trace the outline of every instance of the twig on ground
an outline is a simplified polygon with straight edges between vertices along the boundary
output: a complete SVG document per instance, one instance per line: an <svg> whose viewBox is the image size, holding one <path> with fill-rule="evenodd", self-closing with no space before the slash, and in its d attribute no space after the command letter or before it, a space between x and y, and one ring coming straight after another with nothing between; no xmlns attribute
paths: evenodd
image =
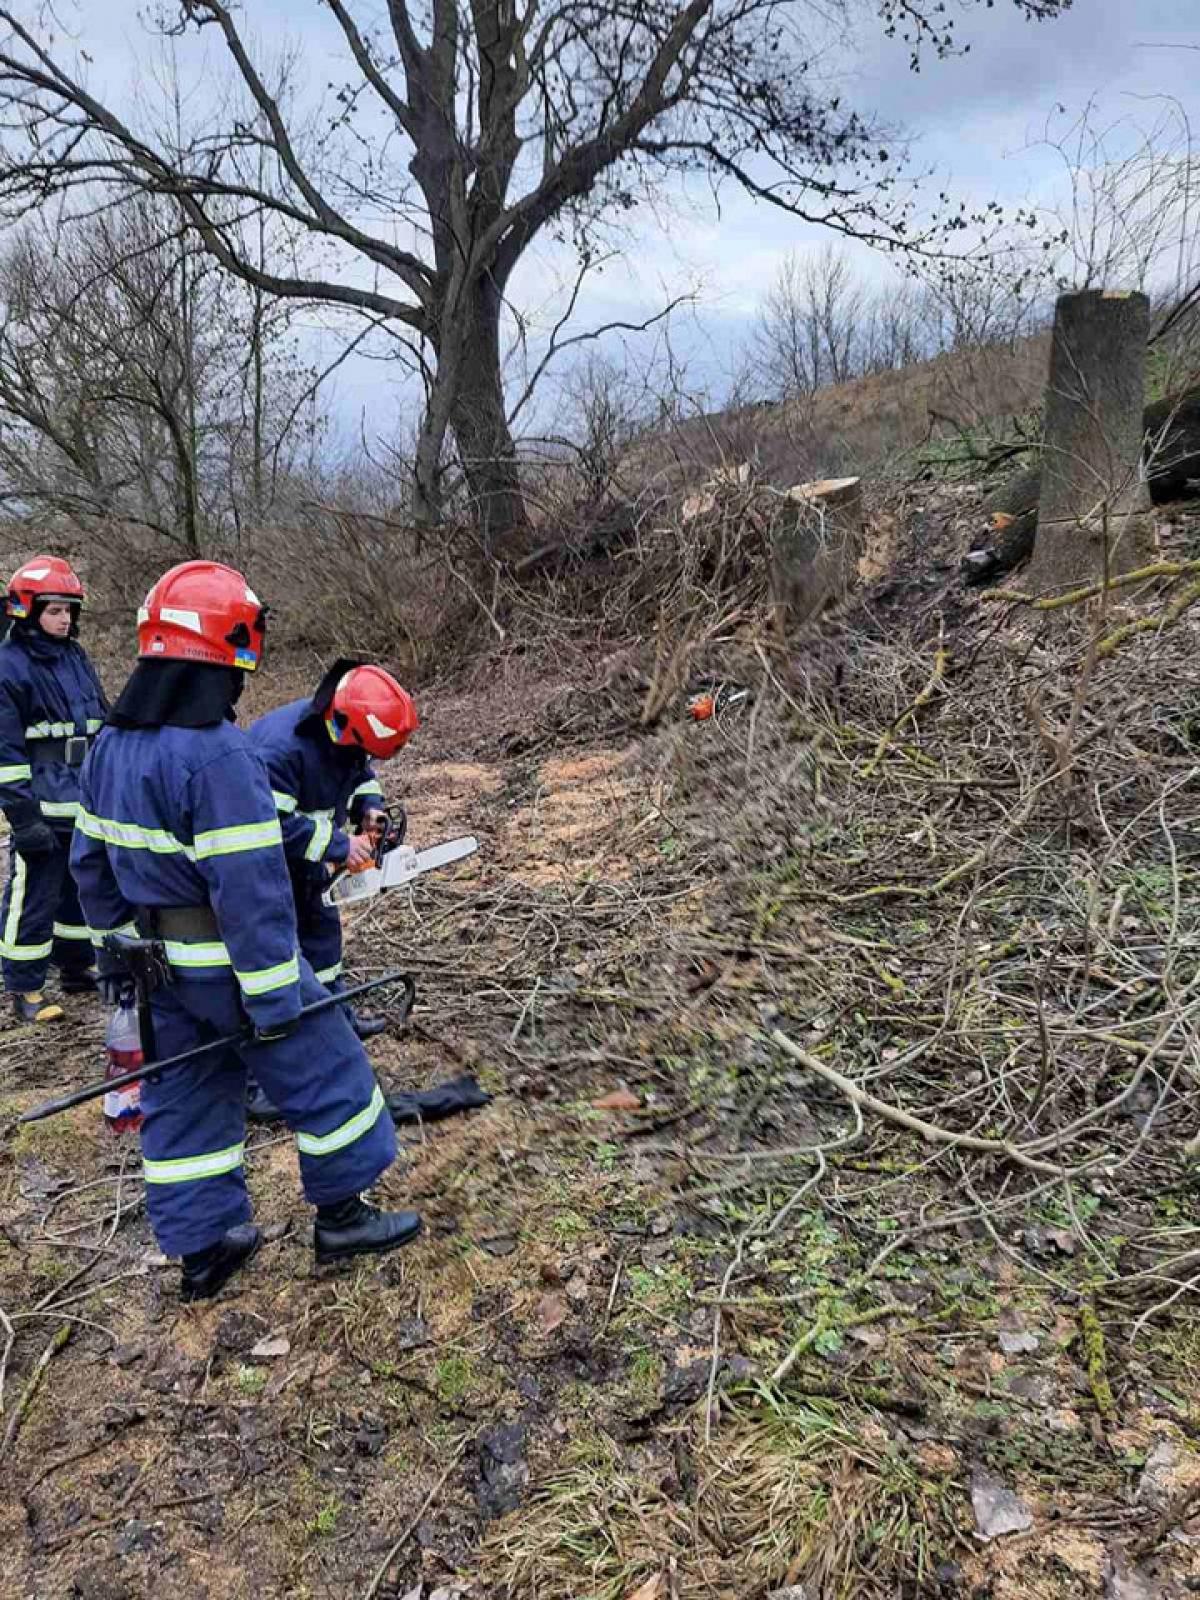
<svg viewBox="0 0 1200 1600"><path fill-rule="evenodd" d="M44 1349L36 1364L0 1442L0 1463L7 1457L14 1444L20 1428L31 1407L48 1368L55 1355L61 1351L70 1339L72 1330L68 1323L58 1329Z"/></svg>
<svg viewBox="0 0 1200 1600"><path fill-rule="evenodd" d="M374 1600L392 1563L417 1527L452 1474L465 1451L468 1441L465 1437L457 1445L448 1464L429 1491L417 1512L389 1549L364 1592L362 1600Z"/></svg>
<svg viewBox="0 0 1200 1600"><path fill-rule="evenodd" d="M916 1134L928 1142L996 1155L1036 1173L1060 1178L1071 1175L1071 1169L1030 1156L1012 1142L985 1138L939 1127L902 1109L879 1100L787 1038L780 1030L772 1032L773 1041L797 1062L835 1087L852 1103ZM1109 1158L1088 1161L1083 1169L1102 1166Z"/></svg>

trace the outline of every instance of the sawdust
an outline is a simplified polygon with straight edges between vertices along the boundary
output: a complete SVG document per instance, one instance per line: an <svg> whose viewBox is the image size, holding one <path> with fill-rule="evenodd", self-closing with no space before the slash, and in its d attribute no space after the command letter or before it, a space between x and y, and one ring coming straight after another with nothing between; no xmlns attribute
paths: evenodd
<svg viewBox="0 0 1200 1600"><path fill-rule="evenodd" d="M986 1592L991 1600L1061 1600L1065 1593L1100 1596L1106 1564L1106 1547L1099 1537L1084 1529L1052 1527L996 1542L964 1563L965 1593ZM1064 1577L1069 1587L1064 1590Z"/></svg>
<svg viewBox="0 0 1200 1600"><path fill-rule="evenodd" d="M480 792L490 793L499 788L502 780L498 771L493 767L478 763L435 762L420 765L410 771L409 788L422 788L426 792L456 794Z"/></svg>
<svg viewBox="0 0 1200 1600"><path fill-rule="evenodd" d="M633 750L627 748L597 752L577 758L557 758L545 761L537 770L535 798L512 813L502 834L501 847L516 860L510 875L529 888L564 887L573 882L593 880L616 884L629 882L639 863L653 858L649 839L634 844L638 786L633 776L621 773L630 766Z"/></svg>
<svg viewBox="0 0 1200 1600"><path fill-rule="evenodd" d="M464 833L477 831L486 802L500 790L504 777L498 768L479 763L447 762L423 764L397 772L395 780L384 779L386 786L403 793L410 823L410 842L419 847Z"/></svg>
<svg viewBox="0 0 1200 1600"><path fill-rule="evenodd" d="M863 547L857 562L857 573L862 582L871 582L890 571L895 559L899 535L899 523L895 515L880 513L868 520L864 532Z"/></svg>
<svg viewBox="0 0 1200 1600"><path fill-rule="evenodd" d="M622 749L596 752L583 757L550 759L543 763L540 769L541 781L547 785L556 785L585 783L610 774L630 764L635 752L633 746Z"/></svg>

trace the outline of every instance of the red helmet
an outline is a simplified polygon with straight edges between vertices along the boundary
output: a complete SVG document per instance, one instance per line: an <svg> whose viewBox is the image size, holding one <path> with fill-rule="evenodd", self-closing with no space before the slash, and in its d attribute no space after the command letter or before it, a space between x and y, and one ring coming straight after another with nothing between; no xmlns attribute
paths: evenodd
<svg viewBox="0 0 1200 1600"><path fill-rule="evenodd" d="M7 611L11 618L29 617L36 601L61 601L82 605L84 598L84 589L81 580L66 560L58 557L45 555L32 558L14 574L8 586Z"/></svg>
<svg viewBox="0 0 1200 1600"><path fill-rule="evenodd" d="M239 572L219 563L197 560L179 564L163 575L150 590L138 615L138 641L140 658L181 660L255 670L262 656L267 611Z"/></svg>
<svg viewBox="0 0 1200 1600"><path fill-rule="evenodd" d="M326 722L331 738L341 745L355 744L383 760L395 755L420 725L413 699L389 673L377 666L365 665L352 668L342 677L336 687Z"/></svg>

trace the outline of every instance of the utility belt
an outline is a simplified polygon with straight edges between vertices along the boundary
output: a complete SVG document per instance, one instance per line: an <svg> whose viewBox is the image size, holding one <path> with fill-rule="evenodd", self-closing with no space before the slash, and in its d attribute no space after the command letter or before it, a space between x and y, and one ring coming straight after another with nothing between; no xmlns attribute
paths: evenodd
<svg viewBox="0 0 1200 1600"><path fill-rule="evenodd" d="M220 930L211 906L205 905L174 907L137 907L135 921L141 937L183 942L207 942L220 940Z"/></svg>
<svg viewBox="0 0 1200 1600"><path fill-rule="evenodd" d="M77 767L83 764L91 744L93 736L85 734L61 738L47 738L27 741L30 766L35 767L62 764L72 767Z"/></svg>

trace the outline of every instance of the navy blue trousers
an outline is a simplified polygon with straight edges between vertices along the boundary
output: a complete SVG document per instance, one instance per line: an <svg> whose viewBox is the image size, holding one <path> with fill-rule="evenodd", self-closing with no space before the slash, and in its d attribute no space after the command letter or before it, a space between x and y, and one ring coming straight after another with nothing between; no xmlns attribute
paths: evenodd
<svg viewBox="0 0 1200 1600"><path fill-rule="evenodd" d="M291 875L297 920L298 939L301 951L312 967L319 982L335 989L342 973L343 939L340 911L322 903L321 895L328 886L330 874L326 866L292 865Z"/></svg>
<svg viewBox="0 0 1200 1600"><path fill-rule="evenodd" d="M368 1059L341 1006L301 1022L296 1032L284 1040L212 1054L143 1082L141 1136L148 1214L161 1250L176 1257L214 1244L228 1228L249 1219L251 1211L244 1170L246 1078L252 1073L295 1133L304 1195L314 1205L334 1203L370 1187L396 1158L395 1130ZM161 1059L243 1027L238 988L229 971L198 974L176 970L175 982L152 997L157 1054ZM303 1004L324 998L326 993L302 958L301 981Z"/></svg>
<svg viewBox="0 0 1200 1600"><path fill-rule="evenodd" d="M22 857L10 843L8 876L0 909L0 952L5 990L10 993L32 993L43 989L51 961L62 970L80 970L93 966L94 953L68 863L71 834L55 831L60 848L43 855Z"/></svg>

